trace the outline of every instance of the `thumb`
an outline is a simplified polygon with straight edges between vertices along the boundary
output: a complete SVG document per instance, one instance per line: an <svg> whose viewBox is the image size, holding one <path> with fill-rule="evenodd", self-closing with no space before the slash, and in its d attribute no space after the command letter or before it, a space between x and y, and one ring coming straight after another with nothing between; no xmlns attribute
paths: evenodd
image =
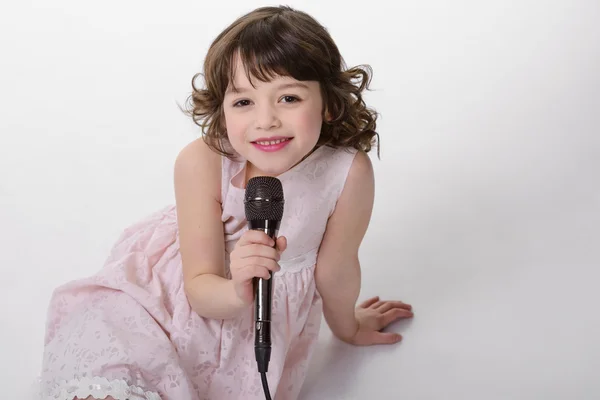
<svg viewBox="0 0 600 400"><path fill-rule="evenodd" d="M402 340L402 336L400 334L388 332L383 332L375 331L372 333L372 337L371 339L373 344L393 344L398 342Z"/></svg>
<svg viewBox="0 0 600 400"><path fill-rule="evenodd" d="M281 253L287 248L287 239L283 236L281 236L277 238L276 242L276 246L277 250Z"/></svg>

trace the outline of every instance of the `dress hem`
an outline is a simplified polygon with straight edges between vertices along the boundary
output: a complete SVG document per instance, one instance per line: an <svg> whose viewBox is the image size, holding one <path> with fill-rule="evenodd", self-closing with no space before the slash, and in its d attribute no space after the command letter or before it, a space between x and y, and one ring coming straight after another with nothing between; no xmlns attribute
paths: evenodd
<svg viewBox="0 0 600 400"><path fill-rule="evenodd" d="M45 397L41 394L40 398L45 398L61 400L72 400L76 397L82 399L87 399L90 395L97 399L105 399L110 395L116 400L161 400L161 397L155 392L151 391L147 391L138 386L130 385L125 381L120 379L109 380L106 378L95 376L93 377L85 377L77 379L63 380L55 384Z"/></svg>

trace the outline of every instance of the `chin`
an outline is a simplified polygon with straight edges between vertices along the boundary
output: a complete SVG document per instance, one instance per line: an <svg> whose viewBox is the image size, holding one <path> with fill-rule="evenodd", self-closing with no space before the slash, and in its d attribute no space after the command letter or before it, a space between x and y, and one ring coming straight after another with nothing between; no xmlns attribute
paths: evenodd
<svg viewBox="0 0 600 400"><path fill-rule="evenodd" d="M300 143L290 143L287 147L277 151L262 151L252 146L249 148L245 149L246 158L254 167L260 175L277 176L286 172L297 164L309 153L312 148L303 143L299 146Z"/></svg>
<svg viewBox="0 0 600 400"><path fill-rule="evenodd" d="M287 171L299 162L302 158L302 156L294 154L266 154L251 154L249 161L254 167L257 173L264 175L275 176L279 175Z"/></svg>
<svg viewBox="0 0 600 400"><path fill-rule="evenodd" d="M254 166L256 168L256 172L262 175L273 176L277 176L284 173L292 167L295 163L291 162L287 162L283 164L281 163L272 163L264 162L267 160L261 160L257 162L250 161Z"/></svg>

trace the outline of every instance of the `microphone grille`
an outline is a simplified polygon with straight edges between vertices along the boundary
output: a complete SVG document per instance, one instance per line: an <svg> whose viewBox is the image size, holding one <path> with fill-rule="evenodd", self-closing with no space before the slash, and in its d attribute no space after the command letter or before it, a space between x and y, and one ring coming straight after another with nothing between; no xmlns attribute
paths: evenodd
<svg viewBox="0 0 600 400"><path fill-rule="evenodd" d="M283 217L284 201L283 189L280 180L274 177L262 176L258 176L248 180L244 198L246 218L248 221L253 220L276 220L280 221Z"/></svg>

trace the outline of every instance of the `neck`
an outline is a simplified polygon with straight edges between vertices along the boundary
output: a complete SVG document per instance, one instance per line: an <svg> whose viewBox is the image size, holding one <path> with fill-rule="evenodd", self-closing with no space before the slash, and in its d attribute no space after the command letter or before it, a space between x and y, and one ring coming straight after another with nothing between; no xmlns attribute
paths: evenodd
<svg viewBox="0 0 600 400"><path fill-rule="evenodd" d="M245 187L249 179L258 176L268 176L277 177L280 175L267 174L261 171L257 168L250 162L246 160L246 164L244 180L244 187ZM288 171L294 168L301 163L318 149L318 146L315 146L312 150L305 155L302 159L290 167Z"/></svg>

